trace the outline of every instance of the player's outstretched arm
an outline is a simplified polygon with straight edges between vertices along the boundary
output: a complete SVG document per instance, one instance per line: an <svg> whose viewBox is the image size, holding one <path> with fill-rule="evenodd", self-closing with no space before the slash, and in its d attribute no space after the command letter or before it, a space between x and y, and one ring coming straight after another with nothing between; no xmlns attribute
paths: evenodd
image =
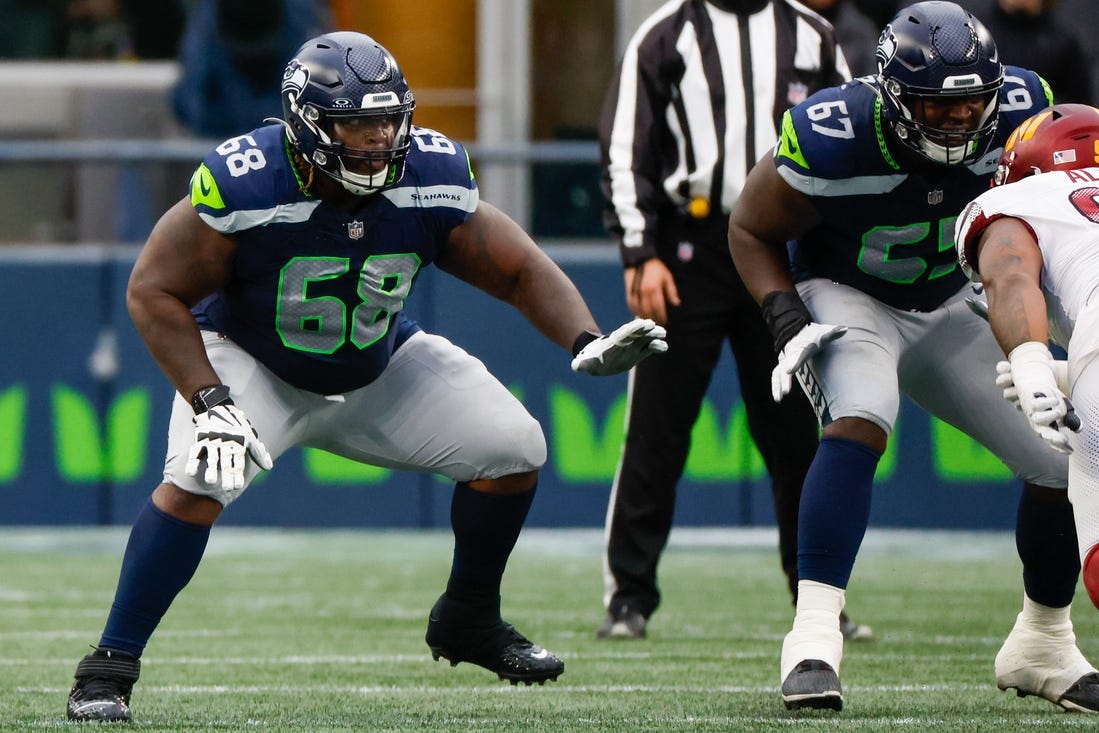
<svg viewBox="0 0 1099 733"><path fill-rule="evenodd" d="M573 353L573 369L599 375L608 375L627 370L644 358L667 349L664 329L647 319L635 319L607 335L600 333L585 301L570 279L511 218L491 205L482 202L469 220L453 230L447 247L436 261L440 268L517 308L545 337Z"/></svg>
<svg viewBox="0 0 1099 733"><path fill-rule="evenodd" d="M574 371L584 372L598 376L605 376L627 371L648 356L667 351L666 330L651 319L635 318L608 334L584 333L574 345L572 367Z"/></svg>

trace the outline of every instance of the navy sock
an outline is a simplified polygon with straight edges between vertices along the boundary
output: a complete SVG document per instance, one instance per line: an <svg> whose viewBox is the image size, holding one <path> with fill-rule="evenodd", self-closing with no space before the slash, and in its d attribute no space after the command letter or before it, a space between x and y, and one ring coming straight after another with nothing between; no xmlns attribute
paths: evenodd
<svg viewBox="0 0 1099 733"><path fill-rule="evenodd" d="M140 656L150 637L179 591L183 589L192 577L203 555L210 532L210 527L187 523L167 515L156 507L150 499L135 520L124 555L114 601L99 646Z"/></svg>
<svg viewBox="0 0 1099 733"><path fill-rule="evenodd" d="M458 482L454 490L451 507L451 522L455 540L452 567L446 590L448 597L473 605L498 605L501 581L507 561L516 542L533 500L536 487L521 494L490 494L474 490L466 482Z"/></svg>
<svg viewBox="0 0 1099 733"><path fill-rule="evenodd" d="M1068 606L1072 600L1081 568L1072 506L1065 491L1024 485L1018 508L1016 531L1016 546L1023 565L1024 588L1028 597L1040 604L1057 608Z"/></svg>
<svg viewBox="0 0 1099 733"><path fill-rule="evenodd" d="M799 512L798 537L798 577L802 580L811 580L846 589L869 519L873 478L881 454L862 444L842 438L824 437L820 442L816 455L804 482Z"/></svg>

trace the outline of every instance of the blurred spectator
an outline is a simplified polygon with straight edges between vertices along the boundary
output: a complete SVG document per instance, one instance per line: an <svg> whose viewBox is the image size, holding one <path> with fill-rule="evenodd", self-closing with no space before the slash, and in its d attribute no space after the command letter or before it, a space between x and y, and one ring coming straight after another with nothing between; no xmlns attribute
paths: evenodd
<svg viewBox="0 0 1099 733"><path fill-rule="evenodd" d="M1039 74L1050 84L1057 102L1075 102L1093 104L1092 87L1092 72L1082 44L1072 27L1053 12L1059 0L963 0L962 4L982 20L995 39L1003 63L1027 66Z"/></svg>
<svg viewBox="0 0 1099 733"><path fill-rule="evenodd" d="M1062 0L1055 8L1055 15L1061 26L1071 28L1075 34L1082 42L1084 51L1088 58L1088 68L1093 69L1099 68L1099 13L1096 13L1095 0ZM1093 105L1099 98L1099 73L1092 73L1092 95Z"/></svg>
<svg viewBox="0 0 1099 733"><path fill-rule="evenodd" d="M857 77L877 73L877 64L875 56L878 39L885 24L880 26L864 13L850 0L802 0L800 1L827 19L835 28L837 39L849 66L852 76Z"/></svg>
<svg viewBox="0 0 1099 733"><path fill-rule="evenodd" d="M187 16L183 0L122 0L122 8L130 26L134 54L139 59L173 60L177 58L180 40Z"/></svg>
<svg viewBox="0 0 1099 733"><path fill-rule="evenodd" d="M224 138L260 126L265 117L281 117L280 85L286 62L306 40L333 29L328 6L323 0L194 0L180 46L181 78L173 92L173 108L179 120L193 133L202 137Z"/></svg>
<svg viewBox="0 0 1099 733"><path fill-rule="evenodd" d="M134 57L130 26L122 10L120 0L69 0L67 5L68 33L65 56L72 59L114 59Z"/></svg>
<svg viewBox="0 0 1099 733"><path fill-rule="evenodd" d="M0 59L29 59L59 57L64 55L66 40L66 0L0 0L0 16L5 20L0 25Z"/></svg>
<svg viewBox="0 0 1099 733"><path fill-rule="evenodd" d="M912 4L915 0L852 0L856 8L868 17L880 32L890 21L901 7Z"/></svg>

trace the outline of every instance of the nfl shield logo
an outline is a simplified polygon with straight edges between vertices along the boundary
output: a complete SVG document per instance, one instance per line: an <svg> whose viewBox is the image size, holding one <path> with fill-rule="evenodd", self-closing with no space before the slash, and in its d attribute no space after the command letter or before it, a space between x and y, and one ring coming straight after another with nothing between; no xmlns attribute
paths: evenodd
<svg viewBox="0 0 1099 733"><path fill-rule="evenodd" d="M364 225L362 221L355 220L347 224L348 232L349 237L354 240L360 239L364 234Z"/></svg>
<svg viewBox="0 0 1099 733"><path fill-rule="evenodd" d="M677 256L680 261L685 263L689 262L693 259L694 251L694 246L691 242L682 241L678 243L677 252Z"/></svg>
<svg viewBox="0 0 1099 733"><path fill-rule="evenodd" d="M944 194L942 190L937 189L928 192L927 201L929 205L941 204L944 199Z"/></svg>
<svg viewBox="0 0 1099 733"><path fill-rule="evenodd" d="M792 106L799 104L807 99L809 91L807 85L799 82L791 82L788 87L787 101Z"/></svg>

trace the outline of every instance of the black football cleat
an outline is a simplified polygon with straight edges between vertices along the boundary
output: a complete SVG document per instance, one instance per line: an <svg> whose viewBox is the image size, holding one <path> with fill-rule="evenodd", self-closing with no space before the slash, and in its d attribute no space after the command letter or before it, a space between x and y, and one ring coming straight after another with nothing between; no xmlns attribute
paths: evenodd
<svg viewBox="0 0 1099 733"><path fill-rule="evenodd" d="M522 682L528 685L557 679L564 670L564 662L551 652L529 641L510 624L502 620L497 612L484 613L473 607L448 598L444 593L432 608L425 638L434 660L445 658L454 666L461 662L476 664L515 684Z"/></svg>
<svg viewBox="0 0 1099 733"><path fill-rule="evenodd" d="M802 708L841 710L843 703L842 691L839 678L832 666L821 660L812 659L800 662L789 674L782 684L781 692L786 708L793 711Z"/></svg>
<svg viewBox="0 0 1099 733"><path fill-rule="evenodd" d="M75 673L75 681L68 698L67 717L74 721L128 722L132 719L129 705L133 686L140 676L140 659L128 653L100 648L81 659Z"/></svg>

